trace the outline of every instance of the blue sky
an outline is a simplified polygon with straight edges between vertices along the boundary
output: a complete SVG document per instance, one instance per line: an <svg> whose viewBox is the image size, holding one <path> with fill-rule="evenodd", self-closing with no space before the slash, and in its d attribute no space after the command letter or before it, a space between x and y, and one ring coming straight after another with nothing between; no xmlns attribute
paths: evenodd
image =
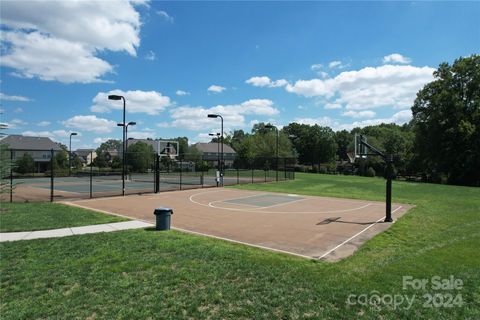
<svg viewBox="0 0 480 320"><path fill-rule="evenodd" d="M122 120L121 103L108 101L108 93L123 94L127 100L127 121L137 121L137 126L128 129L130 138L164 138L187 136L191 142L207 141L209 132L219 131L219 121L205 117L209 113L221 113L225 119L225 130L242 129L249 131L254 123L264 121L280 126L295 122L329 126L336 130L385 122L406 123L411 117L410 107L418 90L433 78L432 73L439 63L478 53L480 41L480 2L152 2L136 1L83 1L77 2L1 1L1 122L9 125L8 133L47 136L66 144L70 132L80 133L73 141L74 148L96 147L108 138L121 138L121 129L115 125Z"/></svg>

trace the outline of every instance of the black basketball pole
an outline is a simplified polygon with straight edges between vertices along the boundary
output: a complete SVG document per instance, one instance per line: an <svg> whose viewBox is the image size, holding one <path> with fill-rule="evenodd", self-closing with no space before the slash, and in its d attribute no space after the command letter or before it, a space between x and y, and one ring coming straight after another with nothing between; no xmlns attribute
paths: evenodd
<svg viewBox="0 0 480 320"><path fill-rule="evenodd" d="M391 207L392 199L392 189L393 165L393 154L385 154L376 148L364 141L362 136L360 136L360 144L365 146L370 149L375 153L371 154L373 155L382 157L385 162L387 166L386 171L386 214L384 222L393 222ZM364 154L367 155L369 154Z"/></svg>

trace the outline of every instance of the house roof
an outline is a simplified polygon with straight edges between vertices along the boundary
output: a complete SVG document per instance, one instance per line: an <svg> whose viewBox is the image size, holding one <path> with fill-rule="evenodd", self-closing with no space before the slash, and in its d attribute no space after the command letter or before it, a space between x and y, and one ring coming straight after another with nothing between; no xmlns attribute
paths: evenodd
<svg viewBox="0 0 480 320"><path fill-rule="evenodd" d="M194 147L198 150L203 153L217 153L219 147L222 148L222 144L218 143L214 143L213 142L209 143L198 143L194 144ZM226 153L231 153L236 154L236 151L232 149L229 145L223 144L223 152Z"/></svg>
<svg viewBox="0 0 480 320"><path fill-rule="evenodd" d="M4 145L8 145L10 149L15 150L30 150L47 151L52 149L56 151L61 150L60 146L47 137L37 137L17 135L8 135L0 140L0 144Z"/></svg>
<svg viewBox="0 0 480 320"><path fill-rule="evenodd" d="M86 156L90 155L91 152L95 152L95 150L93 149L78 149L73 153L81 157L82 156Z"/></svg>

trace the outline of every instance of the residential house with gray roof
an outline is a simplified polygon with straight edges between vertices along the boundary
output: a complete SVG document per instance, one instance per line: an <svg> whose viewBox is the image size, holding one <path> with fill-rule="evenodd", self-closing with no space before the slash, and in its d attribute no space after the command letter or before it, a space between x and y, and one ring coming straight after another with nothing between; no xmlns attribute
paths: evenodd
<svg viewBox="0 0 480 320"><path fill-rule="evenodd" d="M48 168L51 157L51 150L56 151L62 150L59 145L47 137L36 137L17 135L8 135L0 139L0 145L7 145L11 151L13 162L23 157L23 155L27 153L34 159L35 171L36 173L45 172Z"/></svg>

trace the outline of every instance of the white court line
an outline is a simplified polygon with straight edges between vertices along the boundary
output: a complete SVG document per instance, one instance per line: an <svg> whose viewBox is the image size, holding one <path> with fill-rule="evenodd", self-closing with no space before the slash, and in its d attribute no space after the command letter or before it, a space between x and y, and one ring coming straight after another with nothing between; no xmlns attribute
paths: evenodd
<svg viewBox="0 0 480 320"><path fill-rule="evenodd" d="M271 213L276 214L289 213L289 214L292 212L278 211L269 211L249 210L233 208L220 207L208 204L204 204L193 200L194 197L203 194L212 192L200 192L202 193L197 193L190 196L189 199L192 203L206 207L223 210L234 211L245 212L270 214ZM375 204L369 203L366 204L359 207L352 208L340 210L332 210L320 212L312 211L296 211L293 213L300 214L313 214L336 213L347 212L359 210ZM238 199L237 197L233 199ZM288 204L287 202L283 204Z"/></svg>
<svg viewBox="0 0 480 320"><path fill-rule="evenodd" d="M179 228L172 226L171 229L187 233L208 237L226 241L239 244L246 245L258 248L276 252L287 254L304 258L309 259L315 259L313 257L287 251L263 246L241 241L230 239L204 233L193 231L187 229ZM104 210L92 208L85 206L79 205L75 203L69 202L61 202L64 204L82 208L107 214L122 217L127 218L131 220L136 220L144 222L151 224L153 222L145 220L136 218L137 219L131 219L133 218L125 215L119 214Z"/></svg>
<svg viewBox="0 0 480 320"><path fill-rule="evenodd" d="M376 224L380 221L384 219L384 217L382 217L375 222L371 224L364 229L359 232L353 236L343 242L332 249L323 254L322 256L318 257L318 259L321 259L347 243L367 230ZM402 208L402 206L399 206L399 207L392 211L392 213Z"/></svg>
<svg viewBox="0 0 480 320"><path fill-rule="evenodd" d="M279 249L272 248L241 241L231 239L204 233L189 230L175 227L171 227L171 229L187 233L203 236L217 239L239 244L245 245L262 249L277 252L291 255L309 259L311 259L309 260L315 259L310 256L308 256L292 252Z"/></svg>
<svg viewBox="0 0 480 320"><path fill-rule="evenodd" d="M216 200L218 201L213 201L208 203L208 207L209 206L213 208L223 208L223 207L212 205L215 203L224 203L230 205L244 206L251 207L259 208L263 208L263 207L255 205L248 204L244 204L228 202L221 200Z"/></svg>

